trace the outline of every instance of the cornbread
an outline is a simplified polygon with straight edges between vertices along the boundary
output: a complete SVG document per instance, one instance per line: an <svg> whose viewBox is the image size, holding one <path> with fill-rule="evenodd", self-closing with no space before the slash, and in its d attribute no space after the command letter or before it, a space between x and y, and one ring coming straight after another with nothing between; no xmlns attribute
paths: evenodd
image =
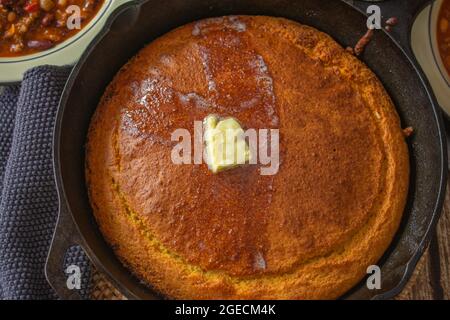
<svg viewBox="0 0 450 320"><path fill-rule="evenodd" d="M86 177L93 211L101 231L119 258L137 277L168 298L185 299L332 299L340 297L363 278L369 265L376 264L391 242L400 222L407 197L409 174L408 151L395 107L379 80L366 66L327 35L313 28L280 18L257 16L230 16L199 21L176 29L152 42L123 67L108 87L92 120L87 145ZM193 123L211 114L237 119L244 129L280 129L280 166L277 175L265 176L259 174L262 165L245 165L214 174L205 165L176 165L171 162L172 134L177 128L186 128L193 134Z"/></svg>

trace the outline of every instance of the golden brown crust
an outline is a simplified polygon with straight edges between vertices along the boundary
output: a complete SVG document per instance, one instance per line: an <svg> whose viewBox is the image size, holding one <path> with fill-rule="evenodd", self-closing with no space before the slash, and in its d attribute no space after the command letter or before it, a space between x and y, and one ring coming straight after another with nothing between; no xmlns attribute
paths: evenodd
<svg viewBox="0 0 450 320"><path fill-rule="evenodd" d="M108 88L92 121L87 148L87 178L91 201L100 229L119 257L135 274L168 297L194 299L328 299L340 297L363 277L368 266L377 262L389 245L399 225L407 196L409 176L408 152L395 108L380 82L370 70L328 36L312 28L279 18L241 16L205 20L176 29L148 45L120 71ZM170 135L175 128L193 129L193 120L201 120L210 113L236 117L246 128L280 128L281 167L277 176L260 176L256 165L212 175L205 165L172 165Z"/></svg>

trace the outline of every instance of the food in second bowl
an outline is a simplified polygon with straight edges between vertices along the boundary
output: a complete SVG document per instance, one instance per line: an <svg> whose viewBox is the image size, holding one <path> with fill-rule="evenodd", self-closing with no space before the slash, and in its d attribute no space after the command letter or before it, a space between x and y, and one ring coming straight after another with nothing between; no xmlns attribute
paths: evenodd
<svg viewBox="0 0 450 320"><path fill-rule="evenodd" d="M0 57L11 57L25 55L47 50L73 36L91 20L96 14L105 0L0 0ZM73 23L69 25L71 18L81 20L79 25Z"/></svg>

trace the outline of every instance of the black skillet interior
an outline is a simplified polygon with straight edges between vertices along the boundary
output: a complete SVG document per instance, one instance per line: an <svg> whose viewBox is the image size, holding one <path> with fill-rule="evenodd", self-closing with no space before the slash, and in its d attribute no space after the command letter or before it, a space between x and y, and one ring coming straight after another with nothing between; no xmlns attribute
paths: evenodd
<svg viewBox="0 0 450 320"><path fill-rule="evenodd" d="M84 147L90 119L105 88L119 69L146 44L174 28L202 18L234 14L281 16L315 27L329 34L343 46L354 45L366 31L366 17L343 1L327 0L189 0L167 0L163 1L136 1L134 5L123 6L111 19L110 29L97 38L75 68L67 86L59 111L56 130L55 151L55 164L61 203L61 214L63 218L72 215L76 226L75 230L81 234L81 243L96 266L110 276L112 281L130 298L158 298L153 292L142 284L122 266L99 232L91 211L86 190L84 175ZM393 244L380 263L382 267L382 290L369 291L362 282L345 296L350 299L389 298L398 293L410 275L427 242L442 207L443 187L446 177L445 173L446 153L444 147L439 113L426 85L415 68L402 51L386 33L379 31L361 58L381 79L396 105L404 126L413 126L415 133L409 140L411 160L411 181L408 201L402 225ZM58 285L51 279L53 275L48 271L49 282ZM59 228L71 228L61 223ZM54 240L59 241L58 229Z"/></svg>

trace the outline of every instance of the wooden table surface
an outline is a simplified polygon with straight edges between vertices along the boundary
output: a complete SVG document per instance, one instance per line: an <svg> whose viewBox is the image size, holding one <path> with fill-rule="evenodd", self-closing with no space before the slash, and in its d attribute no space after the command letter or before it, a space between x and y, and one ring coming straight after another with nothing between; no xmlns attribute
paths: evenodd
<svg viewBox="0 0 450 320"><path fill-rule="evenodd" d="M447 181L446 199L445 199L443 211L436 230L429 247L419 262L410 280L402 292L394 299L399 300L449 300L450 298L450 183ZM91 292L91 298L103 300L106 299L125 299L118 290L113 287L103 275L94 271L93 282L93 288ZM450 121L446 122L448 141L450 141ZM450 145L448 142L448 148L450 151Z"/></svg>

